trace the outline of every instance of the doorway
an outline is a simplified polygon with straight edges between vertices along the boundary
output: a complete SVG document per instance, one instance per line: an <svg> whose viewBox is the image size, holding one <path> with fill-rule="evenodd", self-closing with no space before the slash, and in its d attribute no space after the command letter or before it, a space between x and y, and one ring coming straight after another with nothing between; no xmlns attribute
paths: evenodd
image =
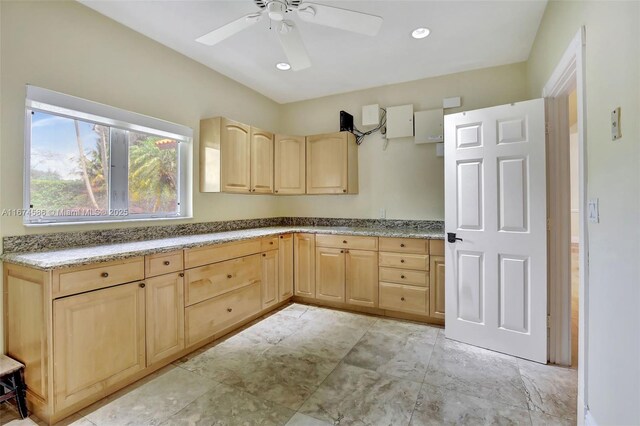
<svg viewBox="0 0 640 426"><path fill-rule="evenodd" d="M588 240L586 213L587 195L586 124L585 30L582 26L571 42L543 90L542 96L546 99L548 131L547 145L548 151L548 174L549 298L549 362L578 368L578 418L583 420L588 400L586 371L588 362Z"/></svg>

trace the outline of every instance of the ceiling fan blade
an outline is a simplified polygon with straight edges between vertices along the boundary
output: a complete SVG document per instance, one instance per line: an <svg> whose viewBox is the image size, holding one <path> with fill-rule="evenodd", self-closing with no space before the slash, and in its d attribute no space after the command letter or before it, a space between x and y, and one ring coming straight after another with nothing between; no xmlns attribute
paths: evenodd
<svg viewBox="0 0 640 426"><path fill-rule="evenodd" d="M299 6L297 10L299 15L302 20L313 23L353 32L371 36L375 36L379 31L384 18L378 16L350 10L318 4L305 2Z"/></svg>
<svg viewBox="0 0 640 426"><path fill-rule="evenodd" d="M262 13L254 13L242 17L202 36L196 39L197 42L210 46L212 46L251 26L260 21L262 17Z"/></svg>
<svg viewBox="0 0 640 426"><path fill-rule="evenodd" d="M279 39L289 63L294 71L302 70L311 66L311 62L299 32L293 21L283 21L278 28Z"/></svg>

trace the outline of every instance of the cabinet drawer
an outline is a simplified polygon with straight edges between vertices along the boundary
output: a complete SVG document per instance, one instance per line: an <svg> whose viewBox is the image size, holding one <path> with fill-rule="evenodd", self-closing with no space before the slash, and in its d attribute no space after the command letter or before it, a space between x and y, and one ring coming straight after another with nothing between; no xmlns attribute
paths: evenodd
<svg viewBox="0 0 640 426"><path fill-rule="evenodd" d="M384 251L406 253L428 254L428 240L424 239L400 238L385 238L381 237L379 240L380 251Z"/></svg>
<svg viewBox="0 0 640 426"><path fill-rule="evenodd" d="M420 254L405 254L399 253L379 252L379 265L382 267L400 268L417 270L428 271L429 269L429 256Z"/></svg>
<svg viewBox="0 0 640 426"><path fill-rule="evenodd" d="M213 264L185 271L186 289L186 306L191 305L232 290L255 283L260 281L261 265L260 254L249 256Z"/></svg>
<svg viewBox="0 0 640 426"><path fill-rule="evenodd" d="M424 287L428 287L428 275L426 271L405 270L401 269L381 267L379 271L379 279L382 281L386 281L404 284L413 285Z"/></svg>
<svg viewBox="0 0 640 426"><path fill-rule="evenodd" d="M250 240L197 248L189 249L185 250L185 269L197 267L257 253L261 252L261 241L257 239Z"/></svg>
<svg viewBox="0 0 640 426"><path fill-rule="evenodd" d="M379 283L379 304L380 308L411 313L424 314L428 314L428 305L427 301L428 295L428 289L424 288L383 282Z"/></svg>
<svg viewBox="0 0 640 426"><path fill-rule="evenodd" d="M277 249L279 244L277 235L273 237L270 237L262 239L261 242L261 251L267 251Z"/></svg>
<svg viewBox="0 0 640 426"><path fill-rule="evenodd" d="M161 253L145 257L145 273L146 277L151 277L177 272L183 269L183 250L167 253Z"/></svg>
<svg viewBox="0 0 640 426"><path fill-rule="evenodd" d="M432 255L443 256L445 255L444 250L444 240L438 240L434 239L429 241L430 245L430 254Z"/></svg>
<svg viewBox="0 0 640 426"><path fill-rule="evenodd" d="M316 235L316 246L323 247L344 248L366 250L377 250L378 246L378 238L376 237L348 236L340 235Z"/></svg>
<svg viewBox="0 0 640 426"><path fill-rule="evenodd" d="M144 279L144 257L138 257L128 260L89 265L76 268L54 270L53 275L53 297L59 297L130 282Z"/></svg>
<svg viewBox="0 0 640 426"><path fill-rule="evenodd" d="M185 308L185 322L187 346L192 345L213 335L259 312L261 308L261 297L260 282L251 285Z"/></svg>

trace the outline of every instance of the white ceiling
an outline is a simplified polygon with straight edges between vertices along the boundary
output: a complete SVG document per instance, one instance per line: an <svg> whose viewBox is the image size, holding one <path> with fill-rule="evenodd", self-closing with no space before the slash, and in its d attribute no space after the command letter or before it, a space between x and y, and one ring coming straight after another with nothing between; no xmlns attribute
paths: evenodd
<svg viewBox="0 0 640 426"><path fill-rule="evenodd" d="M78 0L83 4L279 102L284 103L457 72L523 61L527 59L546 5L546 0L480 1L381 1L336 1L312 0L319 3L375 14L385 18L378 36L370 37L304 22L294 15L312 61L311 68L295 72L276 70L275 63L286 60L274 29L270 29L268 18L213 47L205 46L193 41L198 37L241 16L259 10L252 0L217 1L189 0L170 1L148 0ZM425 40L414 40L409 36L412 29L424 26L433 32Z"/></svg>

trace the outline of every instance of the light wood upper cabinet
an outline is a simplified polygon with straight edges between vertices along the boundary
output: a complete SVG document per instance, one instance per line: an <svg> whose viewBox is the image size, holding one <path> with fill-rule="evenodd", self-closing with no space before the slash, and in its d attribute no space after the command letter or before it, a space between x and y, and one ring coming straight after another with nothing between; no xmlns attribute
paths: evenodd
<svg viewBox="0 0 640 426"><path fill-rule="evenodd" d="M252 193L273 193L274 187L274 147L273 134L266 131L251 127L251 149L250 156L251 160L250 173L251 178L250 189Z"/></svg>
<svg viewBox="0 0 640 426"><path fill-rule="evenodd" d="M430 301L429 305L430 309L430 316L436 318L445 319L445 265L443 256L431 256L430 263L431 261L430 270Z"/></svg>
<svg viewBox="0 0 640 426"><path fill-rule="evenodd" d="M315 235L302 233L294 235L294 281L295 295L304 297L315 298L316 294L315 275Z"/></svg>
<svg viewBox="0 0 640 426"><path fill-rule="evenodd" d="M251 164L250 160L251 146L251 139L250 126L245 125L222 117L221 124L221 133L220 137L221 151L221 190L225 192L239 192L244 193L250 191L251 183Z"/></svg>
<svg viewBox="0 0 640 426"><path fill-rule="evenodd" d="M378 253L374 251L354 250L347 250L346 257L346 302L350 304L371 307L377 307L378 303Z"/></svg>
<svg viewBox="0 0 640 426"><path fill-rule="evenodd" d="M330 248L318 247L316 250L316 299L327 300L337 302L345 302L345 250Z"/></svg>
<svg viewBox="0 0 640 426"><path fill-rule="evenodd" d="M109 386L129 377L145 368L145 290L140 283L131 283L57 299L53 303L53 309L54 379L54 401L56 410L60 410L93 395L97 394Z"/></svg>
<svg viewBox="0 0 640 426"><path fill-rule="evenodd" d="M146 280L146 321L147 365L152 365L164 359L181 351L185 347L184 328L184 281L182 273L173 273L152 278Z"/></svg>
<svg viewBox="0 0 640 426"><path fill-rule="evenodd" d="M262 271L261 275L262 289L262 307L263 309L278 303L279 299L278 266L278 250L273 250L263 253L262 254Z"/></svg>
<svg viewBox="0 0 640 426"><path fill-rule="evenodd" d="M307 173L306 186L308 194L358 194L358 157L357 147L354 135L348 132L340 132L329 134L310 136L306 138L307 153L306 157Z"/></svg>
<svg viewBox="0 0 640 426"><path fill-rule="evenodd" d="M306 144L305 137L281 135L275 134L275 193L280 195L305 194L306 190Z"/></svg>
<svg viewBox="0 0 640 426"><path fill-rule="evenodd" d="M281 301L293 296L294 282L294 242L293 233L279 236L279 248L278 252L279 260L278 281L279 300Z"/></svg>

